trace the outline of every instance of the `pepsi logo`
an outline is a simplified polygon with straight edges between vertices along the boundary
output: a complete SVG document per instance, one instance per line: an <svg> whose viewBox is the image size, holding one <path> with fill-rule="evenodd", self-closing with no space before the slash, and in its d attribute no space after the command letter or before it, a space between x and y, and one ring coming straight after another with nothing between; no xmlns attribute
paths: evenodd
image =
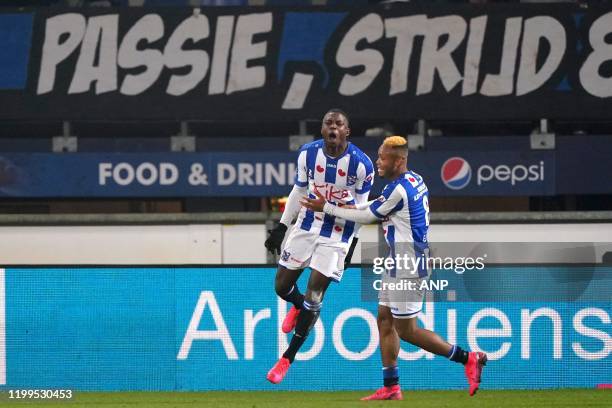
<svg viewBox="0 0 612 408"><path fill-rule="evenodd" d="M325 169L319 165L316 165L316 168L317 172L321 172L320 173L325 171Z"/></svg>
<svg viewBox="0 0 612 408"><path fill-rule="evenodd" d="M346 175L346 171L345 173L342 169L338 169L338 174L342 177L343 177Z"/></svg>
<svg viewBox="0 0 612 408"><path fill-rule="evenodd" d="M469 164L466 160L460 157L451 157L443 163L441 170L441 178L444 184L449 188L455 190L461 189L467 186L471 180L472 172L471 166Z"/></svg>

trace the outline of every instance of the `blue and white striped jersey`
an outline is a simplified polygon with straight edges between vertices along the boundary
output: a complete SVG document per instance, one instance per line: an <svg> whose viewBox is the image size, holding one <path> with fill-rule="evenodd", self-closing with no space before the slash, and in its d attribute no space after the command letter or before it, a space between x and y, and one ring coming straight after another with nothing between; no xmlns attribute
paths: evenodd
<svg viewBox="0 0 612 408"><path fill-rule="evenodd" d="M413 248L417 256L424 253L428 246L429 208L429 196L428 189L421 176L413 171L408 171L390 183L386 185L380 197L371 203L369 208L373 214L381 220L386 240L389 246L391 256L395 258L396 243L413 243Z"/></svg>
<svg viewBox="0 0 612 408"><path fill-rule="evenodd" d="M336 158L329 157L324 150L324 141L321 139L302 146L297 162L297 169L295 184L299 187L308 187L308 193L311 198L316 198L313 191L317 191L326 198L328 202L338 205L352 204L365 202L371 189L374 176L372 162L369 157L353 144L349 143L344 153ZM302 207L297 218L296 226L306 231L311 231L335 241L349 242L356 230L356 224L321 212L315 212Z"/></svg>

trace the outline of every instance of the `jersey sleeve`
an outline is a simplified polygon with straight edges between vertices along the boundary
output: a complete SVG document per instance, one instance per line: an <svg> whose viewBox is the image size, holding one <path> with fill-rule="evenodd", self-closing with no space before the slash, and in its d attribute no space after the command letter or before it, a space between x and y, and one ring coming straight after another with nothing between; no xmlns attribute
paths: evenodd
<svg viewBox="0 0 612 408"><path fill-rule="evenodd" d="M289 228L298 214L301 208L300 199L307 194L307 187L300 187L296 184L293 188L288 197L280 222Z"/></svg>
<svg viewBox="0 0 612 408"><path fill-rule="evenodd" d="M370 210L376 217L381 219L388 216L397 211L403 206L403 197L400 191L400 186L396 184L394 185L387 185L383 191L382 195L377 199L373 201L369 208Z"/></svg>
<svg viewBox="0 0 612 408"><path fill-rule="evenodd" d="M355 222L359 224L369 224L378 220L368 209L364 209L360 210L352 208L344 208L336 206L330 203L326 203L324 206L324 212L330 215L342 218L349 221Z"/></svg>
<svg viewBox="0 0 612 408"><path fill-rule="evenodd" d="M297 161L296 174L294 184L299 187L306 187L308 184L308 175L306 159L307 151L306 149L302 149L299 154Z"/></svg>
<svg viewBox="0 0 612 408"><path fill-rule="evenodd" d="M372 187L374 176L374 170L373 165L371 161L368 157L364 155L364 158L359 165L357 171L357 181L355 187L355 194L368 194Z"/></svg>
<svg viewBox="0 0 612 408"><path fill-rule="evenodd" d="M377 200L373 200L367 201L367 198L365 201L361 202L360 202L356 200L356 204L354 206L355 208L360 210L369 208L371 204L375 202Z"/></svg>

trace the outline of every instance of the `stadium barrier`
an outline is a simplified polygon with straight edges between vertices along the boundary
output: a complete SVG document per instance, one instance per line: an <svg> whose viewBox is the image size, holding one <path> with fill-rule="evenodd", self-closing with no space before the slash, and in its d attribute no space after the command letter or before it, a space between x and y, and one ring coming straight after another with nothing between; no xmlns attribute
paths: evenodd
<svg viewBox="0 0 612 408"><path fill-rule="evenodd" d="M267 230L280 214L250 213L211 213L207 214L120 214L30 215L8 214L0 215L0 265L206 265L213 264L259 264L275 263L276 259L267 256L263 243ZM548 242L554 237L554 242L609 242L612 232L612 212L542 212L538 213L431 213L430 241L445 242ZM361 228L359 242L353 261L361 263L360 251L362 242L379 242L379 229L375 224Z"/></svg>

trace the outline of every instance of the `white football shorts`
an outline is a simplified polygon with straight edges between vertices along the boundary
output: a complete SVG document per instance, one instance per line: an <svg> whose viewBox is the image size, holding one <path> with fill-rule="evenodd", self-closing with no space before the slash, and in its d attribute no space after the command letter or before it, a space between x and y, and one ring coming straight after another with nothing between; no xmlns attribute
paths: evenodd
<svg viewBox="0 0 612 408"><path fill-rule="evenodd" d="M350 247L350 243L332 240L329 238L321 236L317 233L310 232L294 226L291 231L283 247L279 264L288 269L295 270L309 267L319 272L325 276L337 282L341 281L344 270L344 261Z"/></svg>
<svg viewBox="0 0 612 408"><path fill-rule="evenodd" d="M401 319L407 319L417 317L422 309L424 299L427 290L421 288L421 283L428 281L429 277L405 279L390 277L385 273L382 280L382 286L379 292L379 305L390 308L391 313L394 318Z"/></svg>

